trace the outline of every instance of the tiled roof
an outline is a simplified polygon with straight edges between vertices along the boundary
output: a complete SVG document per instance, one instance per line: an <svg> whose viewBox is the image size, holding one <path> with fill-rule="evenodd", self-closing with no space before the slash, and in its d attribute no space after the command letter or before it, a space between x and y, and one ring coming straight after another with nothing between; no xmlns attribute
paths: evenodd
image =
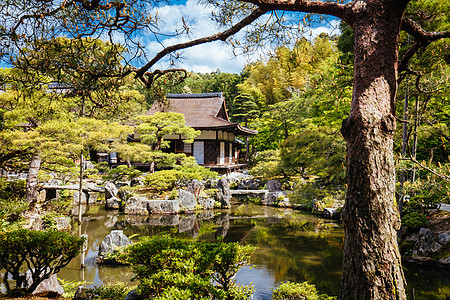
<svg viewBox="0 0 450 300"><path fill-rule="evenodd" d="M222 93L205 93L201 94L168 94L166 98L168 105L163 107L160 103L154 103L150 109L146 114L151 115L157 112L175 112L184 114L187 125L197 129L233 129L239 131L244 131L240 134L256 134L256 131L239 126L238 123L230 122L227 115L224 98L223 98Z"/></svg>

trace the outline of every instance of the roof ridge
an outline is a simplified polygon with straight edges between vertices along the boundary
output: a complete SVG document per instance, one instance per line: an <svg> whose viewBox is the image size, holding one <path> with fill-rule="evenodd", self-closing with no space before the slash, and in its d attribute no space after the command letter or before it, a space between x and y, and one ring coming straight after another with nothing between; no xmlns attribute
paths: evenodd
<svg viewBox="0 0 450 300"><path fill-rule="evenodd" d="M187 94L168 94L167 93L166 98L216 98L218 97L223 98L223 93L221 92L215 92L213 93L205 93Z"/></svg>

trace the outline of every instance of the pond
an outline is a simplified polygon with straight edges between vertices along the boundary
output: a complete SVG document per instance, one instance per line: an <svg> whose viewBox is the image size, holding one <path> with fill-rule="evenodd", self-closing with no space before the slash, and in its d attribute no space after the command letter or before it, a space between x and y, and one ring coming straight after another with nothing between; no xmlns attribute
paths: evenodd
<svg viewBox="0 0 450 300"><path fill-rule="evenodd" d="M89 236L84 269L80 269L81 256L77 257L64 269L60 271L59 277L66 280L86 281L91 282L90 286L119 282L129 282L133 275L129 267L117 267L97 266L96 261L99 244L113 230L122 230L136 242L140 236L144 236L167 233L181 237L207 241L214 241L221 236L225 240L258 246L252 257L252 268L244 268L239 271L236 277L237 282L243 284L253 283L255 291L252 299L259 300L271 299L272 288L287 280L298 282L308 281L316 285L320 292L332 295L338 295L340 286L342 253L344 238L343 229L338 223L293 210L246 204L233 206L228 210L205 211L190 215L137 216L119 215L113 211L107 211L97 206L91 206L83 218L81 232ZM423 268L408 264L405 268L409 291L414 287L416 299L450 299L450 274L448 270L439 270Z"/></svg>

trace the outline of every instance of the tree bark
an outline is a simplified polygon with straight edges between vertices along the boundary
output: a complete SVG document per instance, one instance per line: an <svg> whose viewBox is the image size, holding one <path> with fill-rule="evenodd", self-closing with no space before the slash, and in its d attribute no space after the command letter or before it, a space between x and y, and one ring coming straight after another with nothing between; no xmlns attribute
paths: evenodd
<svg viewBox="0 0 450 300"><path fill-rule="evenodd" d="M343 268L343 277L339 299L406 299L405 283L395 231L400 228L400 221L395 199L395 170L393 150L393 137L396 126L395 116L395 98L397 86L397 73L398 43L401 21L404 9L398 1L384 1L366 0L352 21L355 40L355 63L353 96L350 115L342 124L342 133L347 143L347 175L348 191L342 219L345 231L345 238Z"/></svg>
<svg viewBox="0 0 450 300"><path fill-rule="evenodd" d="M34 153L33 155L30 163L26 181L26 200L30 205L30 209L32 209L36 203L37 201L38 196L37 192L38 176L38 172L40 168L41 161L41 157L39 153Z"/></svg>

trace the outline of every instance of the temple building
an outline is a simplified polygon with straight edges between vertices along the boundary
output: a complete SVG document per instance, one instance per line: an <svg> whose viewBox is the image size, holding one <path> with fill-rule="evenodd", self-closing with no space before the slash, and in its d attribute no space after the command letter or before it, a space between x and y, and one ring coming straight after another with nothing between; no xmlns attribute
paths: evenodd
<svg viewBox="0 0 450 300"><path fill-rule="evenodd" d="M187 125L201 131L201 134L196 138L192 144L184 143L180 135L168 135L163 138L170 141L170 148L165 150L176 153L184 153L189 156L194 156L198 164L219 171L228 171L245 166L239 163L239 155L243 142L236 137L241 136L251 136L257 134L257 131L249 129L229 120L224 98L222 93L203 93L201 94L168 94L166 97L166 104L156 103L147 111L146 115L151 115L157 112L172 112L181 113L185 116L186 124Z"/></svg>

